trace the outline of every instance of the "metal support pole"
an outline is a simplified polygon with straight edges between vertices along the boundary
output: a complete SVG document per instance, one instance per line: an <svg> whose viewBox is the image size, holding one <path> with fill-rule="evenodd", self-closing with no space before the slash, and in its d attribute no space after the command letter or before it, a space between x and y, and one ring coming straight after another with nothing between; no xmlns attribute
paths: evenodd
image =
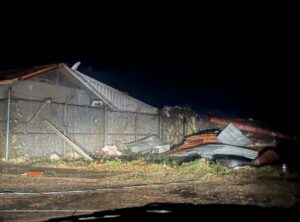
<svg viewBox="0 0 300 222"><path fill-rule="evenodd" d="M8 89L8 94L7 111L7 117L6 134L6 146L5 157L5 161L7 164L9 159L10 143L10 111L11 95L11 88Z"/></svg>

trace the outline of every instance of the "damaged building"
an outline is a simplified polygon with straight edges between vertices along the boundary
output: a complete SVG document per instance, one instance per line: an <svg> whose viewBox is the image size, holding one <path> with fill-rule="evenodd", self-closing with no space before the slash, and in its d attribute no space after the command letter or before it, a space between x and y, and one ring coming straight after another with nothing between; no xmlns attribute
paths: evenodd
<svg viewBox="0 0 300 222"><path fill-rule="evenodd" d="M1 72L0 87L0 110L2 114L0 118L0 148L1 159L7 162L17 163L42 159L71 159L84 158L88 160L97 159L107 152L111 155L120 155L126 149L135 152L149 153L150 152L165 153L172 156L185 156L197 154L200 158L212 159L219 155L243 157L255 161L259 164L273 162L279 159L275 149L279 140L295 140L296 138L285 135L272 130L266 129L246 120L222 119L214 117L204 118L186 107L166 107L159 109L147 104L84 74L77 70L79 63L71 67L65 64L61 63L19 70L13 70Z"/></svg>
<svg viewBox="0 0 300 222"><path fill-rule="evenodd" d="M78 63L71 67L62 63L24 69L5 71L1 72L0 89L0 128L1 158L7 161L17 162L21 160L25 161L38 158L74 158L81 155L87 159L99 155L104 146L116 146L122 148L122 144L140 140L152 135L171 145L182 142L167 135L173 133L166 130L172 128L167 120L162 123L164 116L158 109L90 77L78 71ZM186 135L198 132L198 125L194 115L189 118L176 115L176 120L185 123L174 127L173 131L181 134L181 141ZM186 128L186 123L192 126Z"/></svg>

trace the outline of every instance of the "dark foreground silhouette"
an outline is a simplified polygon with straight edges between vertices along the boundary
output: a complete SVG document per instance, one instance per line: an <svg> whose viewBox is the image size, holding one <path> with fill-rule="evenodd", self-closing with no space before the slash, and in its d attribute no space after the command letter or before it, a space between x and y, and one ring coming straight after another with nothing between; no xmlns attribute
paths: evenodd
<svg viewBox="0 0 300 222"><path fill-rule="evenodd" d="M247 205L201 205L183 204L161 203L153 203L140 207L128 208L96 212L91 214L79 215L67 217L50 219L49 221L170 221L168 220L177 221L194 221L209 220L222 219L220 220L229 219L232 221L251 220L255 221L260 220L264 220L268 221L271 219L282 220L297 221L300 214L300 207L284 208L277 207L275 208L269 208Z"/></svg>

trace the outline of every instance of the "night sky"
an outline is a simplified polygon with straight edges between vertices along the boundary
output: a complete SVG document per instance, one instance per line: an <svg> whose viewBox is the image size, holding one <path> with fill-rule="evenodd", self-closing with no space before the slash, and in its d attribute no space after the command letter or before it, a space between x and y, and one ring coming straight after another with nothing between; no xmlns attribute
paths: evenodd
<svg viewBox="0 0 300 222"><path fill-rule="evenodd" d="M156 107L167 105L189 105L199 113L221 116L251 118L264 121L277 129L298 133L299 119L299 82L296 78L300 71L297 65L299 52L298 17L292 6L286 7L281 6L233 7L191 7L184 10L180 8L174 10L169 8L158 13L132 10L139 13L132 13L128 11L107 10L103 7L89 6L71 8L52 5L30 10L22 8L1 8L0 52L1 56L0 69L4 70L63 62L73 65L77 60L82 62L79 70L97 79Z"/></svg>

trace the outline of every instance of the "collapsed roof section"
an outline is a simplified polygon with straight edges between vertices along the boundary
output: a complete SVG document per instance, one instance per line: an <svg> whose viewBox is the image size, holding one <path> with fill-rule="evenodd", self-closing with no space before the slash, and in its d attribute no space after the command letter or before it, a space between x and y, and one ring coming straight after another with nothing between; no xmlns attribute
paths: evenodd
<svg viewBox="0 0 300 222"><path fill-rule="evenodd" d="M61 63L59 64L53 64L44 66L40 66L27 69L13 70L8 71L0 72L0 84L12 84L15 82L22 81L36 77L56 70L73 79L79 86L88 91L94 95L101 100L105 104L108 109L113 110L135 112L141 113L154 114L158 112L157 108L151 106L128 95L101 82L94 79L80 72L75 69L70 68L65 64Z"/></svg>
<svg viewBox="0 0 300 222"><path fill-rule="evenodd" d="M0 71L0 84L11 84L17 81L25 80L38 76L47 72L59 69L60 64L49 64L51 65L39 66L30 68L22 69L17 69L5 71Z"/></svg>

